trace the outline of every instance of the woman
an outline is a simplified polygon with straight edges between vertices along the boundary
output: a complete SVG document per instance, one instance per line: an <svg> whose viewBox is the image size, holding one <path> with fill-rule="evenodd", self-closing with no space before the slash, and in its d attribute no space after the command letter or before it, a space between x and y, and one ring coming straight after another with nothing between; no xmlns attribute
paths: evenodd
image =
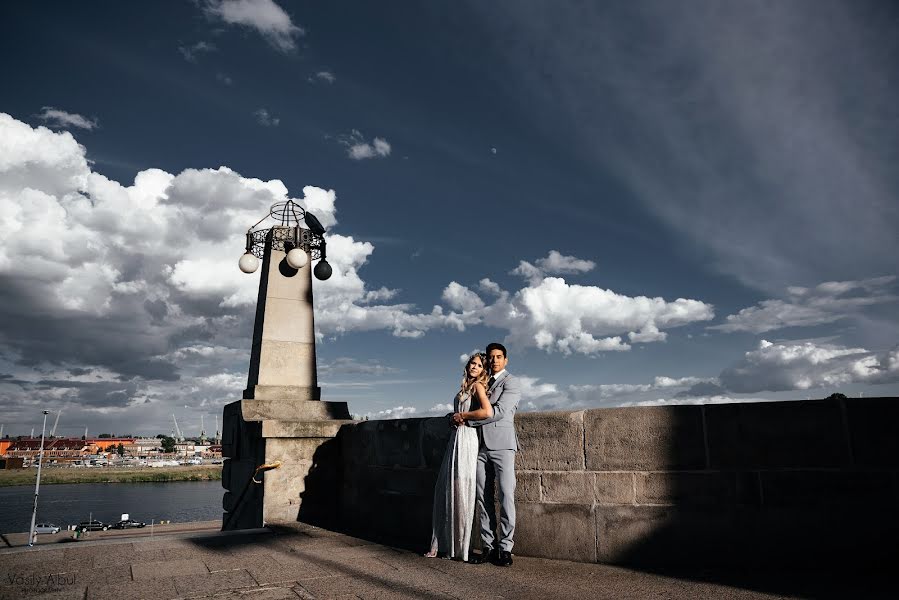
<svg viewBox="0 0 899 600"><path fill-rule="evenodd" d="M464 426L453 426L436 483L432 519L432 536L430 550L425 556L434 557L439 555L467 561L474 514L476 486L476 467L478 452L478 438L476 429ZM493 409L488 400L486 386L488 375L485 368L486 356L477 352L469 358L464 369L461 387L454 400L454 413L460 413L464 420L476 420L492 417Z"/></svg>

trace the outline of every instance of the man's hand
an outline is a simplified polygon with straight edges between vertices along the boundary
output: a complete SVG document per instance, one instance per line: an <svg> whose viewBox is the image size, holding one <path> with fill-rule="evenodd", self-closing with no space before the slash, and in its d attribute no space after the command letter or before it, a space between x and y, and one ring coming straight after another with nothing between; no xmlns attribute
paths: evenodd
<svg viewBox="0 0 899 600"><path fill-rule="evenodd" d="M461 413L454 413L452 416L452 421L453 423L456 427L464 425L464 420L461 415Z"/></svg>

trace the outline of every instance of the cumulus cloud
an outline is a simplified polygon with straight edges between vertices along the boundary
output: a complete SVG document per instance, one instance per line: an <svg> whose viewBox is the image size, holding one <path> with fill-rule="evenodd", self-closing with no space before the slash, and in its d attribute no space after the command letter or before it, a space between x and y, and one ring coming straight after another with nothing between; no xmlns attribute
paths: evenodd
<svg viewBox="0 0 899 600"><path fill-rule="evenodd" d="M484 303L476 293L461 285L452 280L444 290L442 296L443 301L452 308L466 312L476 311L485 307Z"/></svg>
<svg viewBox="0 0 899 600"><path fill-rule="evenodd" d="M338 141L347 148L347 154L351 159L360 160L374 158L381 158L389 156L391 152L391 146L384 138L376 137L370 142L365 141L364 137L360 131L353 129L349 135L338 136Z"/></svg>
<svg viewBox="0 0 899 600"><path fill-rule="evenodd" d="M256 118L258 123L263 126L268 127L274 127L278 126L280 122L280 118L277 118L271 115L268 110L264 108L261 108L253 112L253 114Z"/></svg>
<svg viewBox="0 0 899 600"><path fill-rule="evenodd" d="M125 186L90 169L85 150L70 133L32 126L0 113L0 298L7 308L0 317L0 368L11 376L0 382L11 405L30 406L35 402L100 402L106 411L138 401L149 409L188 397L218 408L241 384L225 394L208 377L225 373L235 381L245 380L258 277L240 274L235 262L243 246L243 233L275 204L291 197L282 181L247 178L229 169L186 169L175 175L155 168L139 172L132 183ZM316 291L325 284L327 292L316 295L316 326L318 338L359 330L386 329L399 336L415 337L434 327L465 327L463 318L438 308L420 315L410 305L388 303L399 292L387 288L369 289L357 273L375 249L371 244L328 231L327 237L334 274L328 282L313 281ZM337 224L336 192L307 185L296 202L308 209L329 229ZM93 378L74 389L58 384L73 373L90 373ZM144 412L147 427L159 426L159 418ZM236 254L221 251L231 247Z"/></svg>
<svg viewBox="0 0 899 600"><path fill-rule="evenodd" d="M761 391L802 390L858 383L878 384L899 382L899 345L888 352L876 353L863 349L810 341L773 343L762 339L756 350L748 351L738 363L724 370L719 377L722 386L729 391L740 393L751 393Z"/></svg>
<svg viewBox="0 0 899 600"><path fill-rule="evenodd" d="M37 117L52 126L67 128L72 127L88 130L92 130L98 127L98 120L95 118L91 119L76 113L70 113L66 111L52 107L45 106Z"/></svg>
<svg viewBox="0 0 899 600"><path fill-rule="evenodd" d="M401 405L394 408L384 410L371 413L366 413L365 418L373 420L383 420L408 418L416 416L417 410L415 407Z"/></svg>
<svg viewBox="0 0 899 600"><path fill-rule="evenodd" d="M555 250L550 250L548 256L537 260L535 265L525 261L520 261L519 266L512 270L511 274L518 275L533 283L538 282L547 275L576 274L590 272L595 266L595 262L564 255Z"/></svg>
<svg viewBox="0 0 899 600"><path fill-rule="evenodd" d="M749 331L755 334L790 327L818 325L835 321L858 313L863 307L898 301L899 296L889 291L896 280L896 276L886 276L869 279L825 282L811 288L794 286L787 289L788 299L771 299L762 301L758 305L740 310L737 314L727 316L724 323L713 325L708 328L725 332Z"/></svg>
<svg viewBox="0 0 899 600"><path fill-rule="evenodd" d="M260 34L274 47L283 52L289 52L296 49L296 39L305 34L304 29L294 24L290 16L277 4L272 0L207 0L205 7L206 14L211 18L219 20L231 25L237 25L249 28Z"/></svg>

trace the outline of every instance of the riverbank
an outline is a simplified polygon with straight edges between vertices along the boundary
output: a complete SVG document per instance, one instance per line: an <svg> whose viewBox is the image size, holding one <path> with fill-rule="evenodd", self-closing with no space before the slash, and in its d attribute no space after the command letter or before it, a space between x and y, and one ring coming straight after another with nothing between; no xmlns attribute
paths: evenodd
<svg viewBox="0 0 899 600"><path fill-rule="evenodd" d="M41 485L88 483L127 483L189 481L212 481L221 479L222 465L203 465L201 466L188 466L153 468L148 467L136 468L113 468L109 467L87 468L58 468L48 467L41 470ZM0 470L0 487L23 485L34 485L36 476L36 468L28 469Z"/></svg>

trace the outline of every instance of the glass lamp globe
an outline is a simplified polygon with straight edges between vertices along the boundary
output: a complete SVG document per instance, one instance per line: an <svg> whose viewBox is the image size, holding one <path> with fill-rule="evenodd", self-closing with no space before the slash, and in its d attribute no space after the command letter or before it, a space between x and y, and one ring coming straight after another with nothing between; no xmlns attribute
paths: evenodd
<svg viewBox="0 0 899 600"><path fill-rule="evenodd" d="M286 260L289 266L297 270L303 268L308 262L308 258L306 252L301 248L293 248L286 254Z"/></svg>
<svg viewBox="0 0 899 600"><path fill-rule="evenodd" d="M239 263L239 267L242 272L249 274L254 272L258 269L259 262L258 258L251 253L248 252L241 256Z"/></svg>
<svg viewBox="0 0 899 600"><path fill-rule="evenodd" d="M329 263L322 259L315 267L313 271L316 278L320 280L327 280L332 274L332 268Z"/></svg>

